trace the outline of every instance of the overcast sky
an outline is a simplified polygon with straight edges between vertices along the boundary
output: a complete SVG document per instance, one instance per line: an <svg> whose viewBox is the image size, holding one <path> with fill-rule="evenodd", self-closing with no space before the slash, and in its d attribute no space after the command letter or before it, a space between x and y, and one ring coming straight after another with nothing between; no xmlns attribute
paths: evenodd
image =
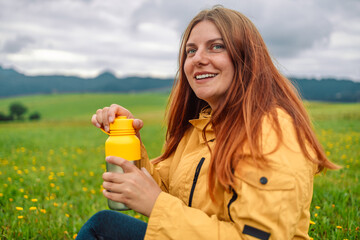
<svg viewBox="0 0 360 240"><path fill-rule="evenodd" d="M25 74L63 74L89 77L94 76L105 70L112 70L117 76L134 75L146 75L164 77L173 77L176 71L178 50L181 35L189 22L200 10L218 4L237 10L250 18L258 28L264 39L281 72L288 76L309 77L327 77L344 78L360 81L360 0L225 0L221 1L201 0L0 0L0 64L4 67L12 67Z"/></svg>

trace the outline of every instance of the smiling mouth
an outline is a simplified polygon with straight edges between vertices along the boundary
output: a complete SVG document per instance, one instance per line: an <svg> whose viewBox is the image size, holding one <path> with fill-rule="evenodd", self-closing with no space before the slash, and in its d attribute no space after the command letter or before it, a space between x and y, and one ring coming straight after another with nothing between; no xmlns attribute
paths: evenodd
<svg viewBox="0 0 360 240"><path fill-rule="evenodd" d="M198 80L206 79L207 78L211 78L217 76L217 74L198 74L200 75L196 75L195 78Z"/></svg>

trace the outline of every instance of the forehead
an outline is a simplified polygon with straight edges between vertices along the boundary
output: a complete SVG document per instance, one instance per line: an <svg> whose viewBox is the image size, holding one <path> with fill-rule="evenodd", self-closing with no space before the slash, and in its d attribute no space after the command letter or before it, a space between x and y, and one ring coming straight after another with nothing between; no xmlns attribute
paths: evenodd
<svg viewBox="0 0 360 240"><path fill-rule="evenodd" d="M199 41L212 39L217 38L221 38L221 35L218 29L214 23L210 21L206 20L204 20L195 25L192 30L189 36L187 43L194 43Z"/></svg>

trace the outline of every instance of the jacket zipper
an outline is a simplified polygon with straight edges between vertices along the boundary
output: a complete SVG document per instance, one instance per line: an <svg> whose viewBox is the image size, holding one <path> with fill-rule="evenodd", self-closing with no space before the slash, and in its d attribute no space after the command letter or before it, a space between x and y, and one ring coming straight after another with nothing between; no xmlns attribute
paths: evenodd
<svg viewBox="0 0 360 240"><path fill-rule="evenodd" d="M192 203L193 196L196 185L200 171L202 166L205 159L203 156L198 164L196 169L194 177L192 186L189 198L189 201L188 206L191 207Z"/></svg>
<svg viewBox="0 0 360 240"><path fill-rule="evenodd" d="M227 206L228 210L228 214L231 221L234 222L231 216L230 209L230 205L236 200L238 196L234 189L232 189L233 195L229 202Z"/></svg>

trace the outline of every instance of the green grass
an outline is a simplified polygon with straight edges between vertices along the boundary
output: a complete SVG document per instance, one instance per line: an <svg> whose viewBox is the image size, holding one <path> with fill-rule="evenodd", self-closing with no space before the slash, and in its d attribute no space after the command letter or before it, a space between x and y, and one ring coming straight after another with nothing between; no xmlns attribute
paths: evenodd
<svg viewBox="0 0 360 240"><path fill-rule="evenodd" d="M72 239L87 219L99 210L107 209L107 203L101 192L101 176L105 169L104 150L104 142L107 136L91 125L90 120L92 114L99 108L115 103L120 104L131 110L134 115L144 121L144 127L141 131L142 139L148 150L150 157L155 157L160 154L164 137L163 116L168 95L160 94L70 94L66 95L45 95L0 99L0 112L7 112L9 104L18 100L28 107L30 112L37 111L42 115L42 121L36 122L0 123L0 239ZM335 104L310 102L306 104L312 117L318 136L331 160L343 166L341 170L318 175L315 179L314 196L311 208L311 220L315 223L310 226L310 236L316 239L360 239L359 161L360 157L360 104ZM126 213L145 220L147 219L132 211Z"/></svg>

